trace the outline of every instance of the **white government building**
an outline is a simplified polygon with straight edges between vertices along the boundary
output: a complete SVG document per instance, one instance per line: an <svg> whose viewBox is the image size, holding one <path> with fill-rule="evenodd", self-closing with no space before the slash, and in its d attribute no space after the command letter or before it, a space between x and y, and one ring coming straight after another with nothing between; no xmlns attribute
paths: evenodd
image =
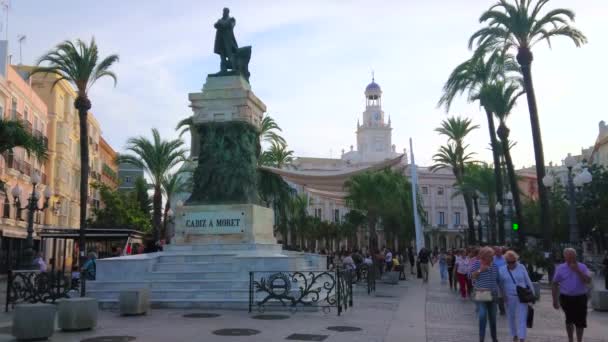
<svg viewBox="0 0 608 342"><path fill-rule="evenodd" d="M351 145L349 152L342 151L341 158L297 157L291 165L279 170L273 169L301 193L306 193L309 198L309 213L324 220L339 222L349 210L345 205L343 184L350 176L369 170L378 170L388 167L399 169L409 176L411 171L411 166L408 162L406 150L401 153L396 152L396 147L392 142L392 129L390 117L387 117L382 109L382 91L379 85L373 80L364 91L366 105L362 120L357 122L357 150ZM465 205L462 196L452 197L455 178L450 170L444 169L433 173L426 167L417 166L418 182L426 216L425 237L427 247L451 248L464 246L467 219ZM366 237L363 231L358 234L358 246L365 245ZM383 245L385 240L380 226L379 229L379 244ZM479 208L483 216L487 215L487 205L483 205ZM388 246L396 245L397 241L387 243Z"/></svg>

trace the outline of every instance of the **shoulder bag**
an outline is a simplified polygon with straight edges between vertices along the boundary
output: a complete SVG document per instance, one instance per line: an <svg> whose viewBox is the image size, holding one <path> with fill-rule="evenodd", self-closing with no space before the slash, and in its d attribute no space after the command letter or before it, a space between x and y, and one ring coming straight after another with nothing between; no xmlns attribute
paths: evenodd
<svg viewBox="0 0 608 342"><path fill-rule="evenodd" d="M511 272L508 267L507 265L506 267L508 272L513 282L516 287L517 294L520 302L523 303L531 303L535 302L536 299L533 293L530 289L526 287L522 287L518 285L517 284Z"/></svg>
<svg viewBox="0 0 608 342"><path fill-rule="evenodd" d="M485 289L479 288L474 290L473 300L477 302L491 302L494 300L491 289Z"/></svg>

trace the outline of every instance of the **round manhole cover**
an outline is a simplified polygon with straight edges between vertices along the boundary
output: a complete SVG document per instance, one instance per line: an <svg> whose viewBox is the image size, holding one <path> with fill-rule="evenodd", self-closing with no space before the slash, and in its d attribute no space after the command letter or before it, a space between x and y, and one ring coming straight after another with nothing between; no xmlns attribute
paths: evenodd
<svg viewBox="0 0 608 342"><path fill-rule="evenodd" d="M361 331L362 329L357 327L349 326L333 326L326 328L329 330L339 332L348 332Z"/></svg>
<svg viewBox="0 0 608 342"><path fill-rule="evenodd" d="M271 314L262 314L260 315L252 316L253 319L266 320L281 320L288 319L291 317L287 315Z"/></svg>
<svg viewBox="0 0 608 342"><path fill-rule="evenodd" d="M136 338L132 336L100 336L98 337L89 338L82 340L80 341L82 342L128 342L136 340Z"/></svg>
<svg viewBox="0 0 608 342"><path fill-rule="evenodd" d="M213 318L222 316L220 314L210 313L190 313L188 314L184 314L183 317L186 318Z"/></svg>
<svg viewBox="0 0 608 342"><path fill-rule="evenodd" d="M214 336L215 335L224 336L250 336L255 335L260 333L260 331L253 329L222 329L213 331Z"/></svg>

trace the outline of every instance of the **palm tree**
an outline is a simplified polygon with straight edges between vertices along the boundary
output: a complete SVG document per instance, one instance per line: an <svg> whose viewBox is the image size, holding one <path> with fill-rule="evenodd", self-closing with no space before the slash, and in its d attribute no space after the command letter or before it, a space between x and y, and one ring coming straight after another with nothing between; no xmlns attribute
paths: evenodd
<svg viewBox="0 0 608 342"><path fill-rule="evenodd" d="M473 102L479 100L479 95L485 87L495 80L507 78L510 72L519 71L519 66L512 55L503 53L499 51L495 51L486 59L484 53L475 53L471 58L457 66L450 75L443 88L443 94L438 104L445 107L448 112L452 103L456 96L466 92L468 93L468 101ZM500 156L501 150L498 146L493 113L484 107L487 119L494 165L496 196L498 202L503 202L503 186L500 165ZM500 243L504 243L504 229L499 229L499 239ZM504 217L499 214L498 221L498 227L504 227Z"/></svg>
<svg viewBox="0 0 608 342"><path fill-rule="evenodd" d="M515 208L517 221L521 228L525 228L523 218L522 208L519 189L512 159L510 153L509 130L506 124L506 119L511 112L515 105L517 100L523 93L519 85L512 82L498 81L486 88L484 96L487 102L486 104L497 117L500 122L497 134L500 139L506 164L510 187L513 197L513 203ZM523 229L518 230L520 244L525 243Z"/></svg>
<svg viewBox="0 0 608 342"><path fill-rule="evenodd" d="M182 137L184 133L190 132L192 131L193 123L193 119L191 116L187 118L180 120L176 126L175 130L181 130L178 137Z"/></svg>
<svg viewBox="0 0 608 342"><path fill-rule="evenodd" d="M544 247L547 251L551 240L549 228L550 224L549 204L547 191L542 182L545 175L545 165L540 126L531 69L533 58L532 48L536 43L545 41L551 46L551 38L561 36L569 39L578 47L586 43L587 39L583 33L571 25L574 20L575 15L573 11L561 8L550 10L541 16L541 12L549 0L515 0L511 2L506 0L499 0L499 2L491 7L479 17L481 23L487 22L487 26L474 33L469 40L469 47L472 48L475 43L480 51L495 49L506 51L512 49L517 50L516 58L521 68L530 117L535 154L537 180L541 210L541 217L544 239Z"/></svg>
<svg viewBox="0 0 608 342"><path fill-rule="evenodd" d="M59 44L53 49L39 59L36 67L31 74L41 73L57 75L54 85L63 80L69 82L76 88L77 96L74 102L74 107L78 110L80 131L80 157L81 161L80 178L80 229L79 248L81 256L85 255L85 237L88 190L89 168L88 113L92 105L87 93L96 81L105 77L111 78L116 85L117 77L110 69L119 59L118 55L112 54L100 60L96 42L93 37L88 45L79 38L75 43L67 40ZM48 63L48 66L40 66L44 63ZM84 292L84 286L80 291Z"/></svg>
<svg viewBox="0 0 608 342"><path fill-rule="evenodd" d="M187 150L182 147L184 143L181 139L167 140L163 140L160 135L157 129L152 129L153 140L150 140L143 136L132 138L127 141L126 150L133 154L127 154L119 155L118 161L131 164L144 169L151 181L154 189L153 200L153 215L154 237L155 241L160 241L162 196L163 183L169 172L186 159Z"/></svg>
<svg viewBox="0 0 608 342"><path fill-rule="evenodd" d="M293 162L293 151L287 149L287 145L274 141L272 141L269 149L263 152L260 158L260 162L262 165L271 166L277 168L283 168L284 166Z"/></svg>
<svg viewBox="0 0 608 342"><path fill-rule="evenodd" d="M456 184L463 184L463 172L460 172L465 168L460 165L467 165L473 161L472 156L475 154L466 152L467 145L459 149L454 142L448 142L448 144L440 147L438 151L433 157L434 164L429 168L432 173L442 169L451 169L456 179ZM467 212L467 220L469 228L469 243L473 245L475 237L472 204L472 195L468 192L463 192L463 197L465 200L465 205Z"/></svg>
<svg viewBox="0 0 608 342"><path fill-rule="evenodd" d="M282 131L274 119L268 115L263 117L260 127L260 139L270 143L274 142L278 144L287 145L285 139L277 133Z"/></svg>
<svg viewBox="0 0 608 342"><path fill-rule="evenodd" d="M465 137L473 130L480 127L477 125L473 125L472 120L468 118L454 117L450 117L450 118L443 120L440 126L434 130L442 135L444 135L448 138L448 142L453 142L455 154L458 159L454 174L458 183L462 182L465 171L465 163L464 159L466 155L465 150L467 146L464 142ZM472 198L471 194L465 193L463 195L467 212L467 218L470 231L469 234L470 243L473 243L474 235L474 222Z"/></svg>
<svg viewBox="0 0 608 342"><path fill-rule="evenodd" d="M168 217L169 211L172 205L172 197L176 194L187 192L191 192L192 186L192 182L191 175L188 175L186 171L179 171L175 173L169 173L163 178L161 183L163 192L166 198L165 207L163 213L163 228L165 232L165 238L167 242L170 241L170 235L167 229Z"/></svg>

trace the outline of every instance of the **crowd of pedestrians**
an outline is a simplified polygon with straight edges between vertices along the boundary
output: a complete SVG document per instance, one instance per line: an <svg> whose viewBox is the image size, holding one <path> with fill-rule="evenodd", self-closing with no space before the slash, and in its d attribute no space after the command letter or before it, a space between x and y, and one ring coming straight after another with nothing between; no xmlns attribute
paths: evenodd
<svg viewBox="0 0 608 342"><path fill-rule="evenodd" d="M526 341L528 328L533 326L534 304L538 297L525 265L521 263L515 250L498 247L473 247L464 249L444 250L434 253L428 262L438 262L441 283L449 286L450 291L457 292L463 301L474 301L479 326L479 341L485 341L488 324L492 342L497 341L497 314L507 316L510 335L515 342ZM590 273L585 265L576 261L576 250L567 247L563 254L565 263L558 265L552 277L553 307L564 311L566 331L570 342L582 341L584 328L586 328L587 304L591 280ZM422 249L419 255L423 282L427 282L424 272L425 268L423 261L429 250Z"/></svg>

